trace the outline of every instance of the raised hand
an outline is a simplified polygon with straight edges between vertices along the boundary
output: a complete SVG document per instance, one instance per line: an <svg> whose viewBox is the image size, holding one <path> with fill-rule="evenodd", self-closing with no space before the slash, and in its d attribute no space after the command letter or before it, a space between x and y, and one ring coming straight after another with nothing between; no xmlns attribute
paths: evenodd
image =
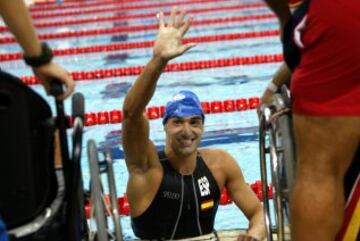
<svg viewBox="0 0 360 241"><path fill-rule="evenodd" d="M180 55L196 45L196 43L192 43L182 44L183 37L190 27L192 18L190 17L186 18L186 10L181 10L179 14L176 7L173 7L171 11L170 18L168 24L165 24L164 16L163 12L159 12L158 16L159 22L159 30L157 39L155 42L153 50L154 57L158 57L165 61L167 61Z"/></svg>

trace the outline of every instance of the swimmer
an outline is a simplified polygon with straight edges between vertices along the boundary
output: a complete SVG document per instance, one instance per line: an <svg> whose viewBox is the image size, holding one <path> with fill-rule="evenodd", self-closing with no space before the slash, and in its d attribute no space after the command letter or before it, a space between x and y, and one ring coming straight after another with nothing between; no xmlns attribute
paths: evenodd
<svg viewBox="0 0 360 241"><path fill-rule="evenodd" d="M122 139L129 176L127 187L127 193L131 211L131 218L133 230L136 236L142 239L183 239L208 234L214 231L214 221L222 190L226 188L234 202L250 221L247 233L239 236L238 240L259 241L265 237L264 217L261 203L245 181L241 170L232 156L224 150L218 149L202 149L198 148L204 129L205 116L198 98L194 93L189 90L178 91L166 105L166 111L162 121L166 137L164 150L158 152L154 144L149 138L149 122L143 113L147 105L154 94L157 82L168 61L184 53L195 45L195 43L182 44L183 37L191 25L191 17L186 18L186 12L172 8L169 22L165 24L163 12L158 14L159 28L158 36L153 47L153 56L128 92L123 105Z"/></svg>

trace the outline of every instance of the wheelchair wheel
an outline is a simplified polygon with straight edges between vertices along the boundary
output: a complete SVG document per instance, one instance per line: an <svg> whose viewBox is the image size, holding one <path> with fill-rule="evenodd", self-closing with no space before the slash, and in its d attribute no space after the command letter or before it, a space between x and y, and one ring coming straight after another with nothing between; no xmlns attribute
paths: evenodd
<svg viewBox="0 0 360 241"><path fill-rule="evenodd" d="M289 208L289 196L293 182L295 166L294 149L292 139L292 130L290 110L287 105L286 95L275 94L273 98L273 102L271 106L262 107L259 130L260 142L260 160L262 184L263 193L267 193L267 189L268 183L267 178L268 176L267 163L270 163L270 175L273 188L274 200L275 219L276 225L272 226L270 215L270 202L266 195L264 199L264 208L266 219L266 226L267 238L269 241L273 240L272 234L274 230L277 235L277 240L281 241L285 240L289 240L290 217Z"/></svg>
<svg viewBox="0 0 360 241"><path fill-rule="evenodd" d="M259 144L260 162L262 189L262 193L267 193L268 182L267 177L267 169L266 165L267 161L266 156L267 158L267 153L269 153L269 148L266 141L267 134L266 125L266 120L269 119L268 116L269 109L266 108L262 110L262 111L259 122ZM266 241L273 241L272 234L272 228L270 212L270 207L269 200L267 195L263 195L263 207L264 211L265 221Z"/></svg>
<svg viewBox="0 0 360 241"><path fill-rule="evenodd" d="M105 241L109 240L107 229L107 223L105 213L105 206L103 200L104 195L103 194L101 181L100 176L99 164L97 147L94 140L89 140L87 144L90 173L91 181L91 201L92 205L91 216L90 220L89 235L89 240ZM95 220L96 227L95 231L92 225L92 220Z"/></svg>

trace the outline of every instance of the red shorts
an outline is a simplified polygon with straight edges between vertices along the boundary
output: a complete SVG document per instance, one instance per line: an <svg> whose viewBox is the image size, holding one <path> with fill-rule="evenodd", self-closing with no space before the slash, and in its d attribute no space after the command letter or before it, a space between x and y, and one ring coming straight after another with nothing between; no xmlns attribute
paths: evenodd
<svg viewBox="0 0 360 241"><path fill-rule="evenodd" d="M293 73L293 78L291 82L291 89L293 104L293 113L298 114L321 116L360 116L360 0L312 0L306 18L297 31L297 43L301 50L301 60L299 65Z"/></svg>

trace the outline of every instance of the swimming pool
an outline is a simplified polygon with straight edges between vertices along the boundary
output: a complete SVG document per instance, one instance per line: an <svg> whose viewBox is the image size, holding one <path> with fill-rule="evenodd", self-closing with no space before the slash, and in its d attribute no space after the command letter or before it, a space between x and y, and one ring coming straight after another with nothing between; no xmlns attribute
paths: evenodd
<svg viewBox="0 0 360 241"><path fill-rule="evenodd" d="M161 77L155 95L148 106L162 106L173 94L182 89L189 89L197 93L201 101L208 101L245 98L260 96L268 81L280 63L276 63L256 64L176 72L166 72ZM260 179L260 172L258 156L257 116L254 110L213 114L206 116L204 138L201 146L223 148L235 157L242 169L247 182L252 183ZM177 63L192 61L197 61L281 53L281 48L278 36L250 38L199 43L197 47L170 63ZM84 71L144 65L149 59L151 55L151 48L135 48L123 50L59 56L55 59L70 71ZM86 112L95 112L117 110L121 109L124 96L137 76L123 76L77 82L77 90L85 95L86 103ZM127 175L124 161L121 157L120 137L121 125L116 124L89 126L85 128L82 164L85 183L89 181L89 173L85 148L87 140L94 139L100 147L106 146L112 149L116 158L114 165L119 196L125 192ZM151 30L131 31L121 33L52 39L46 40L54 49L59 48L80 47L128 42L147 41L155 39L156 29ZM277 29L277 21L273 18L243 21L227 21L194 25L185 37L191 37L251 32ZM246 16L266 14L271 12L264 7L255 7L246 9L226 10L216 10L220 6L226 7L254 3L263 3L259 1L239 1L231 0L218 2L214 0L201 3L194 1L182 7L191 10L200 10L193 15L196 21L211 19L222 19L240 16ZM40 34L90 30L95 29L115 28L121 26L144 26L154 24L154 17L145 17L114 21L107 21L89 24L66 25L57 27L39 28ZM215 229L245 228L248 222L235 205L220 206L216 219ZM19 76L24 75L31 75L30 69L26 68L21 60L1 62L1 68ZM150 120L151 138L157 146L163 145L164 139L163 127L160 119ZM122 16L126 14L155 13L160 8L152 8L128 10L115 13L114 11L99 12L95 16ZM95 15L79 15L61 17L43 18L35 19L35 23L39 23L89 18ZM190 2L185 0L149 1L142 0L134 3L122 3L122 7L136 4L179 3ZM124 217L121 222L127 239L134 238L128 217ZM19 51L19 47L14 44L2 44L1 53L8 53ZM41 86L32 86L37 91L53 105L53 100L45 95ZM102 6L84 8L81 10L101 9ZM70 101L66 101L65 106L66 110L70 111ZM71 10L65 9L45 12L65 12ZM171 6L166 6L160 9L168 10ZM114 8L119 5L106 5ZM213 11L204 11L213 7ZM2 34L2 36L8 36L7 32Z"/></svg>

